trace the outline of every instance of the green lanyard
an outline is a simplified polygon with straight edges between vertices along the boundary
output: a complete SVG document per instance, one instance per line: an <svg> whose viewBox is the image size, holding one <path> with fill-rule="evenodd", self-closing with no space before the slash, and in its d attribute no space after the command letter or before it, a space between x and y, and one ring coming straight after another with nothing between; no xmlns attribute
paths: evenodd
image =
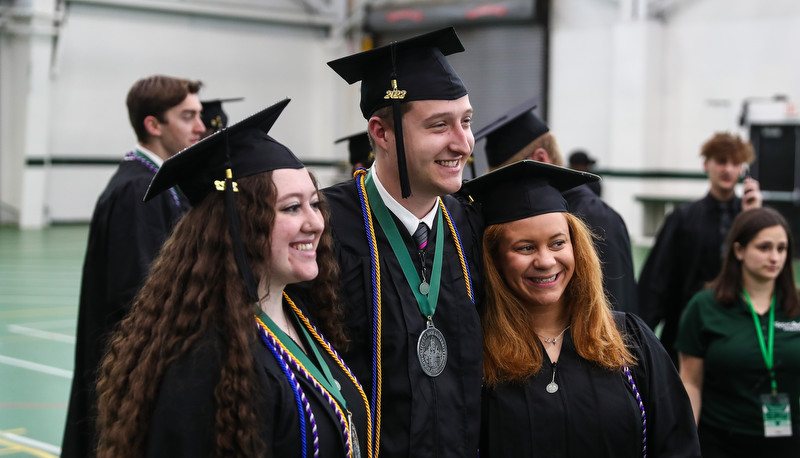
<svg viewBox="0 0 800 458"><path fill-rule="evenodd" d="M437 229L429 295L426 296L420 292L418 286L421 282L404 242L388 209L383 202L372 178L373 171L371 169L364 180L370 204L379 224L384 231L389 241L393 251L400 264L407 281L415 296L422 314L430 319L434 315L439 294L443 252L443 232L442 211L439 205L437 212Z"/></svg>
<svg viewBox="0 0 800 458"><path fill-rule="evenodd" d="M339 403L343 410L347 411L346 402L340 391L334 378L327 364L323 359L316 346L305 327L294 313L292 314L299 324L307 345L313 352L318 364L313 364L309 358L291 337L290 337L278 326L274 322L268 315L258 308L258 317L267 325L293 357L297 359L300 363L336 400Z"/></svg>
<svg viewBox="0 0 800 458"><path fill-rule="evenodd" d="M775 294L773 294L770 310L769 319L768 340L766 344L764 338L759 319L747 291L743 289L743 293L751 310L763 358L771 379L772 396L777 396L777 384L775 379L774 364L774 319L776 304Z"/></svg>

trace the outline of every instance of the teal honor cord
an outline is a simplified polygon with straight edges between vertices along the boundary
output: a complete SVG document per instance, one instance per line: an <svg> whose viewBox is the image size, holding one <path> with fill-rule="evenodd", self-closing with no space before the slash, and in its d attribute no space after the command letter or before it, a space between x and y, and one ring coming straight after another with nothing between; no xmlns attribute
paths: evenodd
<svg viewBox="0 0 800 458"><path fill-rule="evenodd" d="M389 241L393 251L400 264L407 282L415 296L421 313L427 320L426 327L420 335L417 344L417 354L422 369L428 376L435 377L442 373L446 365L448 353L444 335L432 324L440 289L444 239L443 217L440 205L436 214L437 226L434 254L430 284L424 278L420 279L407 248L389 211L383 202L375 185L370 171L367 175L365 181L365 186L372 209L379 224L384 231Z"/></svg>

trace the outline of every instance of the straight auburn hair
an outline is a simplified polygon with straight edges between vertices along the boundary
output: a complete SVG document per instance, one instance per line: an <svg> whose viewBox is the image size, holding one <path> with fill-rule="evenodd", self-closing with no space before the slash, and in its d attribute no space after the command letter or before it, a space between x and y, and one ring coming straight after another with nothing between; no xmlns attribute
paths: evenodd
<svg viewBox="0 0 800 458"><path fill-rule="evenodd" d="M536 340L530 338L535 334L527 303L523 303L507 285L498 268L499 246L508 223L487 226L483 239L483 254L486 282L486 299L481 314L484 343L483 355L484 385L491 386L506 382L523 382L541 370L543 359L542 350ZM608 370L621 370L624 365L635 365L636 359L626 345L622 333L618 330L613 317L611 307L604 292L600 262L593 243L594 235L578 217L568 213L562 213L567 220L575 261L575 271L564 292L572 339L580 356Z"/></svg>

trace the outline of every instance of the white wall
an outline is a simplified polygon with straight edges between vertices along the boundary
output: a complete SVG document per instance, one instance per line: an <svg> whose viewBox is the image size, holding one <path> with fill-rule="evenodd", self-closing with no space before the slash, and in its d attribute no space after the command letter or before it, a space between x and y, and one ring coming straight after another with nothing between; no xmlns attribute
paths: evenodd
<svg viewBox="0 0 800 458"><path fill-rule="evenodd" d="M626 10L636 1L553 0L551 17L550 126L557 135L565 154L575 148L585 148L598 158L598 168L625 171L657 170L702 172L699 148L716 131L724 130L742 133L737 123L742 101L747 97L786 94L793 100L800 100L800 60L794 58L800 43L800 2L789 0L692 0L646 3L669 6L657 19L654 10L646 19L637 19ZM699 197L706 192L705 182L688 180L610 178L604 181L604 197L623 215L634 238L641 234L641 206L635 199L636 194Z"/></svg>
<svg viewBox="0 0 800 458"><path fill-rule="evenodd" d="M137 79L156 73L202 80L201 99L245 96L245 101L226 104L229 122L235 122L285 97L293 99L270 133L291 148L302 160L335 160L333 142L346 126L347 116L335 117L331 108L338 99L336 92L347 92L336 75L324 63L347 52L344 42L328 39L327 27L313 24L296 24L191 15L94 4L75 3L70 5L54 46L54 55L45 57L44 71L49 73L49 80L31 84L31 88L49 93L47 104L38 104L44 117L28 118L29 138L44 146L22 151L5 149L1 152L8 163L12 155L17 164L28 158L77 157L84 158L119 159L135 144L135 136L127 118L125 99L128 90ZM26 166L26 196L3 193L3 199L23 208L21 220L29 226L56 221L88 221L96 199L116 166ZM339 177L323 176L321 180L329 182ZM12 120L4 116L6 126ZM31 108L20 102L19 107Z"/></svg>
<svg viewBox="0 0 800 458"><path fill-rule="evenodd" d="M364 128L357 106L358 85L347 87L324 63L354 51L353 44L327 37L328 27L318 20L269 21L182 14L101 5L105 0L84 0L70 3L55 46L55 55L45 58L49 72L46 118L40 124L30 112L30 103L42 90L17 63L41 65L43 57L31 58L30 37L0 35L0 198L21 207L23 183L19 164L33 155L117 158L133 145L134 137L125 115L124 96L134 80L155 72L200 79L207 83L201 94L205 98L245 96L246 100L225 106L232 123L288 95L293 100L272 132L304 159L346 158L344 145L332 146L332 140ZM658 170L700 172L699 146L717 130L739 130L737 120L743 98L781 93L800 100L800 60L793 58L800 43L800 2L793 0L679 0L667 1L551 0L548 120L566 154L580 146L598 158L600 169L637 172ZM42 221L88 220L94 201L115 167L71 167L26 169L32 183L41 185L27 200L35 202L38 191L45 206L27 210L44 214ZM642 233L642 211L636 195L701 196L705 191L704 181L609 177L604 182L604 197L623 215L635 239ZM21 140L15 123L19 116L43 131L41 140ZM641 17L631 11L641 2L668 7ZM281 11L301 3L287 0L263 0ZM328 170L323 183L339 178ZM33 151L40 143L45 151Z"/></svg>

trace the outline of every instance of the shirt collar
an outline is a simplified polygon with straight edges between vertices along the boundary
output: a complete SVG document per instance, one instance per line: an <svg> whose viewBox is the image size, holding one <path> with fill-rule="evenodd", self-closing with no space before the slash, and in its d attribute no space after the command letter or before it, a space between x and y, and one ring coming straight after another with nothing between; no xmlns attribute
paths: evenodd
<svg viewBox="0 0 800 458"><path fill-rule="evenodd" d="M415 232L420 222L425 223L428 228L432 228L437 211L439 200L438 195L436 203L430 211L421 219L418 218L404 207L388 193L380 181L377 174L376 164L373 163L371 170L373 181L380 195L382 200L386 206L400 221L410 235Z"/></svg>
<svg viewBox="0 0 800 458"><path fill-rule="evenodd" d="M163 159L158 156L154 153L140 144L137 144L134 149L143 154L150 160L159 168L163 165Z"/></svg>

